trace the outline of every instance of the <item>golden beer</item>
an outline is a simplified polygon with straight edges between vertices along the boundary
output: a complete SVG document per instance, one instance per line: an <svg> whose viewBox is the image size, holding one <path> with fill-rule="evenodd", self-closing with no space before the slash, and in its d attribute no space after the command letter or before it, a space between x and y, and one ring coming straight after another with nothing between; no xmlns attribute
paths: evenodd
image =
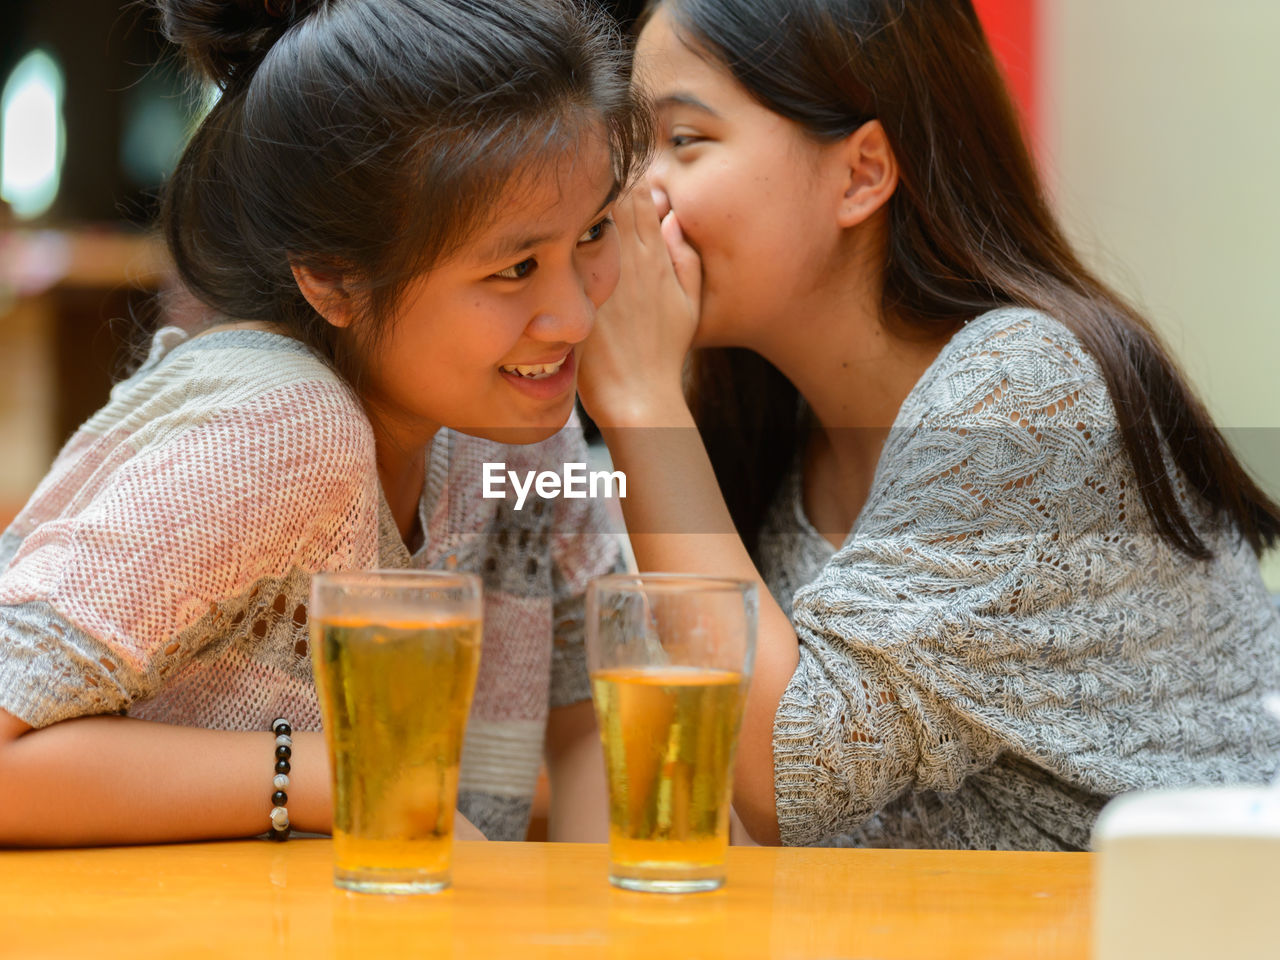
<svg viewBox="0 0 1280 960"><path fill-rule="evenodd" d="M618 885L637 889L680 890L714 889L722 884L728 839L733 760L747 686L744 676L737 672L697 667L662 666L605 669L592 674L594 697L604 749L609 791L611 880Z"/></svg>
<svg viewBox="0 0 1280 960"><path fill-rule="evenodd" d="M423 623L407 621L372 622L368 617L312 618L313 643L318 691L326 709L325 728L330 750L334 804L335 879L339 886L374 892L423 892L447 887L462 742L475 685L481 646L481 621L465 618Z"/></svg>

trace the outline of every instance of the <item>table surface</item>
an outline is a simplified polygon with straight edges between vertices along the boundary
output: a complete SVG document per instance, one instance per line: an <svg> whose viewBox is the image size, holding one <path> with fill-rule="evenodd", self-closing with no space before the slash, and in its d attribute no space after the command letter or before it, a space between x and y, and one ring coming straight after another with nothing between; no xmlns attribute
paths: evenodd
<svg viewBox="0 0 1280 960"><path fill-rule="evenodd" d="M380 897L340 892L331 886L331 841L296 838L284 844L256 841L88 850L0 852L0 957L309 957L415 956L473 958L597 957L608 958L846 958L850 960L1087 958L1089 954L1092 854L731 848L726 889L706 894L671 896L615 891L606 881L607 854L603 844L459 843L455 849L454 888L434 896Z"/></svg>

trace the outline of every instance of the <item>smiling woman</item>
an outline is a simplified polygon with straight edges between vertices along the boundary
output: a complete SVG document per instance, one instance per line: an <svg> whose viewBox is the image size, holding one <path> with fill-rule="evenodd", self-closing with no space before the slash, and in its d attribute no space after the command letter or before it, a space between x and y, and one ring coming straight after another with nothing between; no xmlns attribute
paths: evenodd
<svg viewBox="0 0 1280 960"><path fill-rule="evenodd" d="M393 450L420 450L440 426L515 443L543 440L565 424L572 410L576 377L575 348L590 333L596 310L616 285L619 256L608 213L619 185L603 128L583 130L578 141L531 165L533 170L506 184L466 241L406 285L389 328L373 336L361 333L361 299L349 293L345 276L298 265L294 271L303 296L328 323L365 341L360 382L363 402L383 448L382 468L386 473ZM431 358L431 377L422 377L423 358Z"/></svg>
<svg viewBox="0 0 1280 960"><path fill-rule="evenodd" d="M618 250L609 209L647 146L647 113L627 89L624 47L611 22L571 0L157 0L165 32L221 95L190 141L166 189L162 226L187 294L185 323L156 331L149 359L73 437L32 499L0 540L0 844L93 844L243 836L281 827L276 802L301 829L329 830L329 785L308 647L309 585L315 572L374 568L462 568L485 578L485 646L460 777L460 810L491 838L523 838L544 744L553 785L552 822L559 837L604 831L591 760L599 767L582 648L582 591L589 577L617 568L621 551L593 504L540 498L526 511L480 496L482 463L507 461L524 471L587 459L572 417L578 351L618 276ZM282 716L295 732L278 770L271 730Z"/></svg>

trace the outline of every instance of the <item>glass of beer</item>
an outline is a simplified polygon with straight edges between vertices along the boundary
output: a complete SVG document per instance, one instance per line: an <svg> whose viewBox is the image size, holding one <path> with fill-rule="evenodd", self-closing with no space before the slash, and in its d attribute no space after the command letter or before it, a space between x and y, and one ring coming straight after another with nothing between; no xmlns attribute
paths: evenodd
<svg viewBox="0 0 1280 960"><path fill-rule="evenodd" d="M605 755L610 811L610 882L621 888L646 892L685 893L717 889L724 884L735 749L754 655L758 600L753 582L684 575L609 575L590 582L587 594L587 650L594 701Z"/></svg>
<svg viewBox="0 0 1280 960"><path fill-rule="evenodd" d="M461 750L479 664L482 627L481 584L477 576L452 572L378 571L316 575L312 586L310 624L315 675L329 753L334 809L335 885L365 893L431 893L450 885L453 831Z"/></svg>

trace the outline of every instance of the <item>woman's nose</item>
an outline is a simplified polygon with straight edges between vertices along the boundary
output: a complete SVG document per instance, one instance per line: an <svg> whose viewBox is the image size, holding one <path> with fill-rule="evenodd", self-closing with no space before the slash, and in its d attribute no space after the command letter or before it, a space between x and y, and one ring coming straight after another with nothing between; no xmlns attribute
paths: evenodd
<svg viewBox="0 0 1280 960"><path fill-rule="evenodd" d="M528 324L527 333L530 338L544 342L567 343L574 344L586 339L594 324L596 307L583 285L576 281L561 285L558 295L547 301L543 309L538 312Z"/></svg>

